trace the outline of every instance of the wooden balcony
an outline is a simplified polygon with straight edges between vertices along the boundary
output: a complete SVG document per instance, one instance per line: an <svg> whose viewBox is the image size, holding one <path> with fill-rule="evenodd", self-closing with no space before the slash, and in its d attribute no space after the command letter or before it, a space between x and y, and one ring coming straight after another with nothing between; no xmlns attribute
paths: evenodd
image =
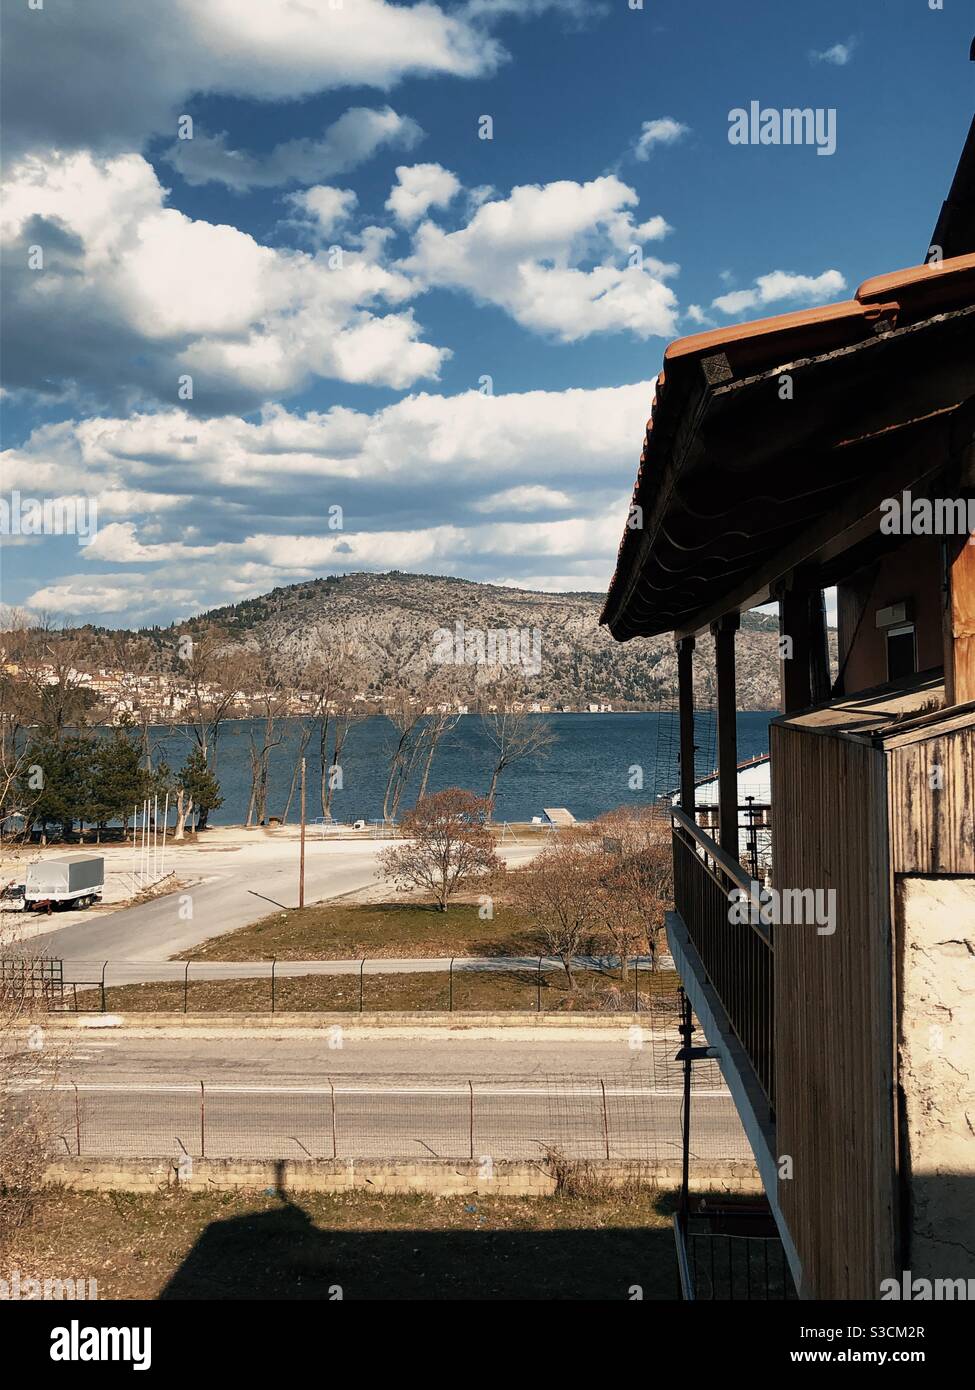
<svg viewBox="0 0 975 1390"><path fill-rule="evenodd" d="M771 929L760 923L731 921L732 893L739 889L749 904L760 905L749 873L684 812L673 808L674 902L709 981L722 1004L731 1027L744 1050L769 1105L770 1112L774 1112L774 956Z"/></svg>

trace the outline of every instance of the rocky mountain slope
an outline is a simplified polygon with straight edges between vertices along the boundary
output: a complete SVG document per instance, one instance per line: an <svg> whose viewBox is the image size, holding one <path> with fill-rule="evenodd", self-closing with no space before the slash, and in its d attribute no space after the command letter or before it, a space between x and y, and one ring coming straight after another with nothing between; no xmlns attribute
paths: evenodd
<svg viewBox="0 0 975 1390"><path fill-rule="evenodd" d="M263 596L209 612L177 628L151 634L166 649L180 632L216 624L238 645L265 646L298 664L313 654L321 632L342 631L354 638L366 667L371 695L397 688L418 688L437 666L437 655L457 653L458 623L471 651L476 652L479 635L526 629L531 637L518 662L527 696L555 707L584 708L590 703L612 705L615 709L651 708L676 696L676 659L670 635L618 645L598 623L602 593L546 593L500 587L453 578L392 572L383 574L361 573L323 578L274 590ZM739 708L768 710L778 705L778 669L775 618L758 613L745 615L737 642ZM699 700L710 705L713 699L713 655L710 638L699 640L696 662ZM467 681L473 674L481 684L498 670L484 665L459 672Z"/></svg>

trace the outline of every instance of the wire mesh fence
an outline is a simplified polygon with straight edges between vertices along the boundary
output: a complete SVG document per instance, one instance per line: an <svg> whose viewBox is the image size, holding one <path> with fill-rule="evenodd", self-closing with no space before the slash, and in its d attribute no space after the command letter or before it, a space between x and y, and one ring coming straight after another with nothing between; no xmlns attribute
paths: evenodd
<svg viewBox="0 0 975 1390"><path fill-rule="evenodd" d="M676 1018L676 976L668 959L651 963L650 957L635 957L623 965L616 957L576 957L569 972L557 957L461 957L434 959L422 964L393 958L340 961L267 960L230 962L198 960L137 962L61 960L57 990L44 995L51 1010L74 1012L250 1013L357 1012L386 1011L644 1013L663 1024Z"/></svg>
<svg viewBox="0 0 975 1390"><path fill-rule="evenodd" d="M573 1159L636 1160L659 1164L680 1160L682 1097L678 1088L661 1088L650 1069L640 1075L499 1080L441 1079L435 1084L397 1084L344 1076L319 1087L255 1087L198 1083L149 1086L59 1084L55 1090L53 1135L57 1152L63 1156L128 1158L287 1159L540 1159L552 1148ZM751 1162L751 1153L729 1093L706 1090L699 1080L695 1087L692 1157L703 1162Z"/></svg>

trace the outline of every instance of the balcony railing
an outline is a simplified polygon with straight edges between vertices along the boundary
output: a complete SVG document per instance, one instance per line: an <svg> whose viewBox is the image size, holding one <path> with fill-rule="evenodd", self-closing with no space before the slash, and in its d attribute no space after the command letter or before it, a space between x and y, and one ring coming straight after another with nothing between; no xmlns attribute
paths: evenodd
<svg viewBox="0 0 975 1390"><path fill-rule="evenodd" d="M774 1112L773 1000L773 953L771 929L759 921L731 920L732 892L739 890L746 896L739 916L756 917L761 904L749 874L683 811L673 808L674 901L709 980L720 999L733 1030L748 1058L771 1108Z"/></svg>

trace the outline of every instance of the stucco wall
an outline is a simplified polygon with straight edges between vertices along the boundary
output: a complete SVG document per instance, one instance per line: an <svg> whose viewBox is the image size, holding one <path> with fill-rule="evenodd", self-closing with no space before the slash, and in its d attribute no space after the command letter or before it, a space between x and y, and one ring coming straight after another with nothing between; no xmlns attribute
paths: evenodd
<svg viewBox="0 0 975 1390"><path fill-rule="evenodd" d="M898 920L903 972L900 1029L900 1082L902 1090L901 1160L907 1187L905 1262L915 1276L927 1278L975 1277L975 878L913 877L902 877L898 884Z"/></svg>

